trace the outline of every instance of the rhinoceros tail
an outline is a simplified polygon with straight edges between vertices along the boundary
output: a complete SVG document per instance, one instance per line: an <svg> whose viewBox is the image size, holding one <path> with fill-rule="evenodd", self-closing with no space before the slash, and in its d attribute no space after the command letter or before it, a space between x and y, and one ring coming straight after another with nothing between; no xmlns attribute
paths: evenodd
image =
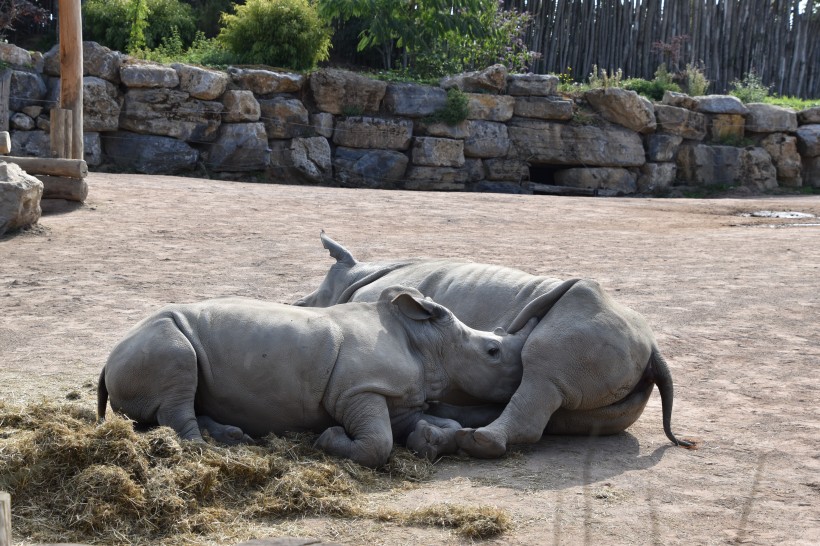
<svg viewBox="0 0 820 546"><path fill-rule="evenodd" d="M671 419L674 393L672 377L668 365L663 357L657 347L653 345L650 361L655 381L660 393L662 406L663 425L666 436L675 444L683 447L690 448L696 447L696 442L688 440L680 440L675 437L671 430Z"/></svg>
<svg viewBox="0 0 820 546"><path fill-rule="evenodd" d="M105 381L105 367L103 367L99 379L97 397L97 414L98 422L104 421L105 417L108 398L108 392Z"/></svg>

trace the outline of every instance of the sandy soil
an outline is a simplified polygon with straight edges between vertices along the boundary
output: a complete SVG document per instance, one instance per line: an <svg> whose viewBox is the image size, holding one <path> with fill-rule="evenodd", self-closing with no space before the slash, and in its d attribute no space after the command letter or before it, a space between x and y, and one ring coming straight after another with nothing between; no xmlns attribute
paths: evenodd
<svg viewBox="0 0 820 546"><path fill-rule="evenodd" d="M96 378L110 348L137 320L164 304L225 295L242 295L289 303L315 288L332 262L317 238L322 227L362 260L446 256L514 266L539 275L595 277L620 300L648 316L676 379L676 400L673 427L678 435L701 440L698 452L673 447L662 434L659 396L654 394L642 418L624 434L597 439L546 437L537 445L518 447L502 460L442 459L434 479L417 487L372 496L375 503L413 507L435 502L484 503L506 508L514 519L514 529L493 544L588 543L627 544L820 543L820 331L820 221L746 217L742 213L763 210L820 213L819 196L691 200L576 198L357 190L255 184L153 176L91 174L89 202L81 206L50 203L38 229L0 239L0 397L13 403L78 395L92 407ZM381 544L458 543L461 539L445 530L401 528L387 523L313 518L282 523L269 532L311 535L332 542Z"/></svg>

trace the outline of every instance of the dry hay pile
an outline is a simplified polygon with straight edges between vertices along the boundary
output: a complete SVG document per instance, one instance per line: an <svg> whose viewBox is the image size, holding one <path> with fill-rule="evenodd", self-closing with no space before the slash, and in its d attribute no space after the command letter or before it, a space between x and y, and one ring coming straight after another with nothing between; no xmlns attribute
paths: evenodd
<svg viewBox="0 0 820 546"><path fill-rule="evenodd" d="M247 537L255 522L269 523L295 516L329 516L343 518L366 518L400 524L446 527L472 539L496 536L510 527L510 518L497 508L437 505L407 512L368 507L363 493L388 490L430 476L432 466L402 449L395 449L387 466L375 472L347 460L330 457L311 448L312 435L270 436L259 445L227 448L211 444L204 448L185 442L180 443L172 429L161 427L137 434L131 421L114 416L97 426L94 411L79 405L42 402L22 407L0 404L0 490L11 492L15 535L35 541L138 542L143 541L183 542L206 536L222 541Z"/></svg>

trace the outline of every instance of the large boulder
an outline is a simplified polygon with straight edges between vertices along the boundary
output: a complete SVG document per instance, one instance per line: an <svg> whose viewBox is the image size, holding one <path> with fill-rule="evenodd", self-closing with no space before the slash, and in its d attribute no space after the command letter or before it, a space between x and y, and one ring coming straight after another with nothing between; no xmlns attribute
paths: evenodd
<svg viewBox="0 0 820 546"><path fill-rule="evenodd" d="M120 69L120 77L122 82L126 87L133 88L176 88L179 84L179 77L176 70L169 66L139 62L122 65Z"/></svg>
<svg viewBox="0 0 820 546"><path fill-rule="evenodd" d="M41 215L40 203L43 191L43 183L28 174L15 164L0 161L0 237L8 231L20 229L36 223Z"/></svg>
<svg viewBox="0 0 820 546"><path fill-rule="evenodd" d="M562 170L555 173L555 181L557 185L598 190L606 195L631 194L637 192L637 174L624 168L601 167L593 168L574 168Z"/></svg>
<svg viewBox="0 0 820 546"><path fill-rule="evenodd" d="M743 148L728 146L713 146L695 143L681 145L677 158L678 177L684 181L694 185L744 185L763 190L777 187L777 173L769 155L764 149L755 147Z"/></svg>
<svg viewBox="0 0 820 546"><path fill-rule="evenodd" d="M549 96L556 95L559 79L557 76L549 74L529 74L509 74L507 77L507 94L514 96Z"/></svg>
<svg viewBox="0 0 820 546"><path fill-rule="evenodd" d="M601 166L624 167L629 166L641 166L646 162L643 144L639 135L633 131L614 126L600 127L589 125L578 126L552 122L515 118L508 125L509 136L519 158L542 164Z"/></svg>
<svg viewBox="0 0 820 546"><path fill-rule="evenodd" d="M539 119L552 120L570 120L573 115L573 101L555 97L521 96L515 98L514 111L515 116Z"/></svg>
<svg viewBox="0 0 820 546"><path fill-rule="evenodd" d="M666 90L661 102L665 105L688 109L689 110L697 110L698 106L697 99L690 96L684 93L675 92Z"/></svg>
<svg viewBox="0 0 820 546"><path fill-rule="evenodd" d="M242 89L250 91L258 95L267 95L277 93L296 93L301 91L304 86L306 78L302 74L277 72L260 69L246 69L231 67L228 70L228 74L233 82Z"/></svg>
<svg viewBox="0 0 820 546"><path fill-rule="evenodd" d="M803 125L796 131L797 137L797 144L799 153L803 156L808 157L816 157L820 156L820 124Z"/></svg>
<svg viewBox="0 0 820 546"><path fill-rule="evenodd" d="M529 179L529 166L527 162L521 159L499 158L484 159L485 175L487 180L496 181L502 181L521 182Z"/></svg>
<svg viewBox="0 0 820 546"><path fill-rule="evenodd" d="M228 123L251 122L255 122L259 120L261 116L261 107L251 90L227 90L222 97L222 103L224 107L223 114L223 122Z"/></svg>
<svg viewBox="0 0 820 546"><path fill-rule="evenodd" d="M272 139L279 139L290 138L307 135L310 131L309 113L301 101L289 95L282 95L269 99L262 99L258 101L268 137Z"/></svg>
<svg viewBox="0 0 820 546"><path fill-rule="evenodd" d="M223 123L215 141L209 145L204 159L209 168L215 171L239 172L264 170L268 166L269 158L268 141L264 124L260 122L254 123Z"/></svg>
<svg viewBox="0 0 820 546"><path fill-rule="evenodd" d="M467 92L484 93L488 92L493 93L504 93L507 85L508 69L502 64L496 64L480 71L469 72L442 78L440 85L443 89L458 88L463 91Z"/></svg>
<svg viewBox="0 0 820 546"><path fill-rule="evenodd" d="M588 103L603 117L611 122L643 134L654 132L656 128L656 122L654 110L651 102L634 91L617 88L597 88L587 92L584 96Z"/></svg>
<svg viewBox="0 0 820 546"><path fill-rule="evenodd" d="M797 138L793 136L782 133L775 133L769 135L762 140L761 145L769 154L776 169L777 174L777 178L779 185L789 187L800 187L802 184L802 162L797 147Z"/></svg>
<svg viewBox="0 0 820 546"><path fill-rule="evenodd" d="M801 125L816 124L820 124L820 106L816 106L811 108L805 109L797 113L798 123Z"/></svg>
<svg viewBox="0 0 820 546"><path fill-rule="evenodd" d="M513 116L516 101L515 97L504 95L493 95L477 93L468 93L468 119L474 119L503 122L510 120Z"/></svg>
<svg viewBox="0 0 820 546"><path fill-rule="evenodd" d="M338 147L333 160L337 180L341 185L354 187L363 186L371 188L392 188L402 181L409 162L407 154L392 150L379 150Z"/></svg>
<svg viewBox="0 0 820 546"><path fill-rule="evenodd" d="M405 83L388 84L384 98L384 104L387 111L393 115L417 118L431 115L446 105L447 95L446 90L429 86Z"/></svg>
<svg viewBox="0 0 820 546"><path fill-rule="evenodd" d="M415 125L416 134L423 136L431 136L447 138L462 139L467 139L470 135L471 125L475 121L464 121L454 124L450 124L442 122L435 122L420 120Z"/></svg>
<svg viewBox="0 0 820 546"><path fill-rule="evenodd" d="M676 155L678 148L684 140L681 136L660 133L648 134L644 139L646 149L647 161L652 162L666 162L673 161Z"/></svg>
<svg viewBox="0 0 820 546"><path fill-rule="evenodd" d="M704 114L688 110L690 109L660 104L662 105L655 105L655 111L658 132L677 135L689 140L702 140L706 137L708 117Z"/></svg>
<svg viewBox="0 0 820 546"><path fill-rule="evenodd" d="M429 191L466 191L468 182L474 182L483 178L483 171L480 160L474 159L465 162L463 167L437 167L414 165L409 166L406 175L401 187L408 190Z"/></svg>
<svg viewBox="0 0 820 546"><path fill-rule="evenodd" d="M35 120L31 117L22 112L18 112L11 115L9 119L9 125L12 130L29 131L33 130L35 127Z"/></svg>
<svg viewBox="0 0 820 546"><path fill-rule="evenodd" d="M292 139L290 147L292 166L302 177L308 181L318 183L325 183L332 180L332 162L330 145L326 137L316 136L318 137L298 138Z"/></svg>
<svg viewBox="0 0 820 546"><path fill-rule="evenodd" d="M697 111L709 114L727 114L740 115L744 116L749 114L749 110L737 97L729 95L708 95L695 98L697 105Z"/></svg>
<svg viewBox="0 0 820 546"><path fill-rule="evenodd" d="M411 142L413 127L413 121L402 119L388 119L357 116L339 120L334 130L333 141L335 145L353 148L362 148L408 150Z"/></svg>
<svg viewBox="0 0 820 546"><path fill-rule="evenodd" d="M83 75L98 77L116 84L120 82L120 68L122 64L123 57L121 53L110 49L95 42L89 41L83 41ZM44 73L51 76L60 76L60 65L59 44L51 48L44 56Z"/></svg>
<svg viewBox="0 0 820 546"><path fill-rule="evenodd" d="M120 129L138 133L168 136L183 140L204 142L214 140L221 122L222 103L187 98L189 94L181 91L161 88L157 89L144 89L132 88L126 92L122 111L119 122Z"/></svg>
<svg viewBox="0 0 820 546"><path fill-rule="evenodd" d="M798 126L796 112L791 109L764 103L752 103L747 105L749 112L746 122L746 130L752 132L763 133L786 132L793 132L797 130Z"/></svg>
<svg viewBox="0 0 820 546"><path fill-rule="evenodd" d="M488 121L474 120L470 120L466 122L467 134L463 142L463 151L465 156L477 158L492 158L505 156L509 150L510 142L506 125L502 123Z"/></svg>
<svg viewBox="0 0 820 546"><path fill-rule="evenodd" d="M41 130L32 130L30 131L12 131L10 134L11 148L15 156L51 157L50 148L50 138L49 134Z"/></svg>
<svg viewBox="0 0 820 546"><path fill-rule="evenodd" d="M183 141L174 138L140 134L123 131L103 134L103 146L106 156L117 165L124 168L147 174L173 174L193 170L199 157L199 152Z"/></svg>
<svg viewBox="0 0 820 546"><path fill-rule="evenodd" d="M322 111L337 115L351 115L374 114L378 112L381 102L385 95L387 87L386 82L371 79L356 73L338 69L327 68L316 71L310 75L310 88L318 109Z"/></svg>
<svg viewBox="0 0 820 546"><path fill-rule="evenodd" d="M225 92L228 82L228 75L221 71L210 70L194 66L177 63L170 65L176 70L179 80L179 89L189 93L191 97L204 100L213 100L218 98Z"/></svg>
<svg viewBox="0 0 820 546"><path fill-rule="evenodd" d="M33 106L42 106L43 100L46 96L48 90L46 84L39 74L26 71L12 70L9 89L8 106L10 111L22 111L24 107Z"/></svg>
<svg viewBox="0 0 820 546"><path fill-rule="evenodd" d="M677 168L676 163L647 163L641 167L641 171L637 181L638 191L642 193L653 193L662 192L674 184L676 178Z"/></svg>
<svg viewBox="0 0 820 546"><path fill-rule="evenodd" d="M415 137L411 152L412 164L437 167L459 167L463 166L465 162L464 151L464 142L460 140L432 137Z"/></svg>
<svg viewBox="0 0 820 546"><path fill-rule="evenodd" d="M118 130L121 107L121 99L118 94L117 89L111 82L95 76L88 76L83 78L83 129L90 132L111 131Z"/></svg>
<svg viewBox="0 0 820 546"><path fill-rule="evenodd" d="M0 41L0 63L4 63L12 66L21 67L29 67L32 63L32 56L28 51L13 44L11 44Z"/></svg>
<svg viewBox="0 0 820 546"><path fill-rule="evenodd" d="M745 116L738 114L709 114L709 138L714 141L739 140L743 138L745 133Z"/></svg>
<svg viewBox="0 0 820 546"><path fill-rule="evenodd" d="M820 187L820 156L816 157L803 157L803 179L804 185L817 188Z"/></svg>

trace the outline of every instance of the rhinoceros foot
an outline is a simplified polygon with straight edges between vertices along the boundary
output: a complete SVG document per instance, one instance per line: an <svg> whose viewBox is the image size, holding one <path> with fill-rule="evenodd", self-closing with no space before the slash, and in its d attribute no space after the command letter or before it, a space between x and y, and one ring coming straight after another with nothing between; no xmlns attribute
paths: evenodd
<svg viewBox="0 0 820 546"><path fill-rule="evenodd" d="M479 458L497 458L502 456L506 451L506 438L500 433L484 427L478 429L464 428L457 431L455 439L459 449L471 456Z"/></svg>
<svg viewBox="0 0 820 546"><path fill-rule="evenodd" d="M254 444L255 442L251 437L244 433L244 431L238 427L230 425L224 425L215 421L209 417L205 416L197 416L197 422L201 430L207 431L210 436L216 441L227 445Z"/></svg>
<svg viewBox="0 0 820 546"><path fill-rule="evenodd" d="M442 428L431 424L421 419L417 424L415 430L407 437L406 447L420 457L433 461L446 454L455 453L458 448L455 435L459 430L450 428Z"/></svg>

